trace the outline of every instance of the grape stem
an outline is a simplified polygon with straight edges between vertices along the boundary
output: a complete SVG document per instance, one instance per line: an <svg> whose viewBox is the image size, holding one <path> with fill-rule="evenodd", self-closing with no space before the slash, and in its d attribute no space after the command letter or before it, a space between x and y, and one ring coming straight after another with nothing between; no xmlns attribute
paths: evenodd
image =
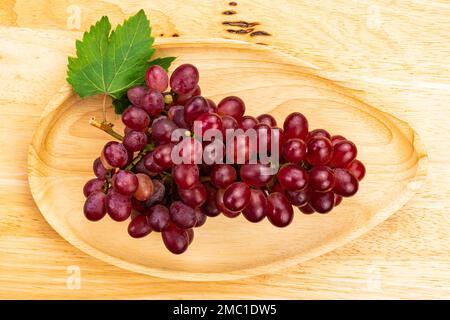
<svg viewBox="0 0 450 320"><path fill-rule="evenodd" d="M148 152L152 151L155 147L153 143L148 143L144 148L132 161L129 165L125 167L125 170L129 171L133 169L136 165Z"/></svg>
<svg viewBox="0 0 450 320"><path fill-rule="evenodd" d="M95 118L92 118L89 120L89 124L107 133L118 140L123 141L123 136L113 130L113 124L105 121L101 122L101 123L95 120Z"/></svg>

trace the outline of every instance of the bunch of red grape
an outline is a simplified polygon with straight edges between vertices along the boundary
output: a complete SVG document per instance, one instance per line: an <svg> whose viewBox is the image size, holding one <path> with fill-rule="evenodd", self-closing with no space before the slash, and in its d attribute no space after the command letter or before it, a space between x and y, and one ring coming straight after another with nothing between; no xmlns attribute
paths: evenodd
<svg viewBox="0 0 450 320"><path fill-rule="evenodd" d="M306 214L317 213L328 213L346 197L354 196L358 189L358 181L365 176L365 167L357 158L357 149L354 143L339 135L332 136L324 129L309 130L307 118L299 112L292 113L285 120L282 128L278 128L276 120L268 113L256 117L245 115L245 104L240 98L233 96L226 97L217 105L211 100L201 96L198 70L193 65L183 64L174 71L170 78L161 66L151 66L146 73L147 88L139 86L128 90L127 96L131 103L121 116L126 127L123 136L115 134L121 141L109 141L93 164L95 178L87 182L83 190L85 197L84 214L90 221L98 221L107 214L115 221L129 220L128 233L135 238L143 237L152 232L161 232L164 244L172 253L179 254L185 251L193 239L193 228L202 226L208 217L215 217L221 213L230 218L238 216L241 212L248 221L256 223L266 218L275 226L284 227L290 224L294 216L293 205ZM192 133L194 121L200 124L201 134L210 129L216 129L221 131L241 129L245 132L253 128L258 134L258 139L264 138L269 146L276 145L280 158L275 171L264 170L275 167L273 163L263 163L258 160L260 144L256 147L249 145L247 138L230 145L224 144L224 157L233 152L235 161L238 154L244 157L244 163L240 164L223 162L210 164L202 162L202 152L195 151L206 149L208 144ZM179 164L174 164L172 152L176 146L189 161ZM181 127L187 133L184 139L174 140L172 133ZM271 134L275 129L280 133L275 140ZM166 91L170 83L171 91Z"/></svg>

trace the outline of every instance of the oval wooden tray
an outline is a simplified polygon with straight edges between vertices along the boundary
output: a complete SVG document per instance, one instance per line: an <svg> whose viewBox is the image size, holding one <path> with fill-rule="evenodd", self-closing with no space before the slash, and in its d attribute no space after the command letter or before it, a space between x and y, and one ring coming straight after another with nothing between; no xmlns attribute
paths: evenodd
<svg viewBox="0 0 450 320"><path fill-rule="evenodd" d="M282 267L291 266L334 249L364 233L388 217L406 203L419 187L426 173L426 154L413 130L408 124L353 97L351 91L316 75L312 69L304 66L299 60L261 46L222 40L192 41L181 40L158 43L158 53L163 56L170 55L177 56L176 64L190 62L200 69L202 93L216 101L227 95L238 95L245 100L248 114L272 113L281 122L289 112L299 111L307 115L312 129L322 127L335 134L342 134L355 142L359 149L358 157L367 165L367 175L361 184L357 195L345 201L328 215L304 215L297 211L293 222L288 228L275 228L266 220L258 224L250 224L242 216L232 219L221 216L208 219L205 225L195 231L195 240L186 253L172 256L164 247L160 234L154 233L143 239L131 239L127 233L127 223L117 223L108 218L95 223L86 220L82 212L84 199L81 188L92 175L92 163L110 136L90 126L87 121L93 116L101 119L101 97L80 100L66 84L45 109L29 149L28 165L29 183L35 201L45 218L55 230L76 247L93 256L125 269L160 277L200 281L233 279L265 273ZM114 119L119 131L121 127L120 121L109 107L109 119Z"/></svg>

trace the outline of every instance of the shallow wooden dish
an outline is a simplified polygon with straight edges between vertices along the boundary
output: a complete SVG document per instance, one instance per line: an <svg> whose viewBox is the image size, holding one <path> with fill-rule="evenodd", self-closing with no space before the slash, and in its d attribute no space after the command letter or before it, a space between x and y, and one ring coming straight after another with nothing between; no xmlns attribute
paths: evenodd
<svg viewBox="0 0 450 320"><path fill-rule="evenodd" d="M304 66L296 59L260 46L221 40L196 41L172 40L158 44L158 54L177 56L176 64L190 62L200 69L202 93L216 101L227 95L238 95L245 100L248 114L272 113L281 122L289 112L300 111L308 117L311 128L323 127L335 134L342 134L356 143L359 150L358 158L366 164L368 172L356 196L345 201L328 215L304 215L297 212L293 223L285 229L275 228L266 220L258 224L250 224L242 216L232 219L221 216L208 219L206 224L195 232L195 240L186 253L177 256L169 253L164 247L160 234L154 233L143 239L131 239L126 232L127 223L117 223L108 218L95 223L86 220L82 212L83 200L82 186L92 175L92 162L98 155L103 145L111 137L89 125L88 121L93 115L101 119L101 97L80 100L66 84L44 111L29 148L28 169L30 188L38 207L51 226L73 245L93 256L123 268L155 276L184 280L209 281L233 279L265 273L282 267L291 266L332 250L357 237L384 220L406 203L420 186L426 172L426 154L416 134L408 124L353 97L350 91L314 74L312 69ZM121 130L120 119L115 118L111 107L108 115Z"/></svg>

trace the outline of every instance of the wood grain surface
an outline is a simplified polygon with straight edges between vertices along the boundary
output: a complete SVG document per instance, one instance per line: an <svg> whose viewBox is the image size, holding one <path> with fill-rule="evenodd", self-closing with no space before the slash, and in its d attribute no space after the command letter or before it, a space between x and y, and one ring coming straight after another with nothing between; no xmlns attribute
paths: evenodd
<svg viewBox="0 0 450 320"><path fill-rule="evenodd" d="M0 298L289 298L294 299L325 298L450 298L450 261L449 238L450 232L449 145L450 63L449 28L450 4L446 1L373 1L369 0L351 1L236 1L238 5L230 8L227 1L132 1L70 1L42 0L31 3L23 0L5 0L0 5L0 135L2 139L0 152ZM373 105L410 123L422 138L429 155L429 171L426 183L415 197L389 219L365 235L343 247L323 256L284 270L243 280L204 283L171 281L125 271L88 256L66 242L45 221L34 204L27 183L26 157L28 145L43 109L64 80L67 55L73 53L74 39L101 15L107 14L117 22L142 7L150 14L156 37L210 37L237 39L270 46L312 63L320 74L352 89L354 94ZM81 277L80 287L71 283L79 270ZM235 14L222 14L228 10L235 10Z"/></svg>

